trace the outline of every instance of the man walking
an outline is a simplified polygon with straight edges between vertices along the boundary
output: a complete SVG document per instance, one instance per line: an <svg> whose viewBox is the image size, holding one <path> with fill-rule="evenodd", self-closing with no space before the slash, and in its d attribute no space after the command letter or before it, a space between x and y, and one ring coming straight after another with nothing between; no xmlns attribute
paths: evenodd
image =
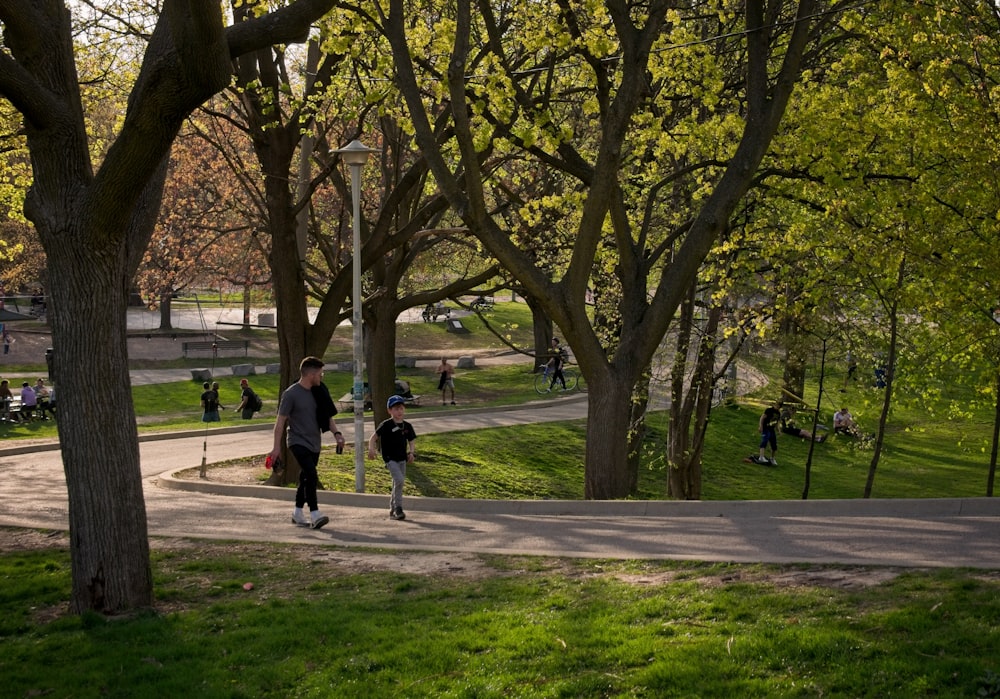
<svg viewBox="0 0 1000 699"><path fill-rule="evenodd" d="M300 379L281 394L274 431L273 449L269 455L273 464L280 458L282 438L288 428L287 444L301 468L295 498L295 508L292 515L292 523L318 529L329 523L329 518L321 514L318 508L317 489L318 478L317 466L322 444L322 429L317 419L317 404L311 389L322 382L324 361L310 355L302 360L299 367ZM334 417L329 416L329 427L339 447L344 444L344 439L336 424ZM306 519L303 508L307 504L311 515Z"/></svg>

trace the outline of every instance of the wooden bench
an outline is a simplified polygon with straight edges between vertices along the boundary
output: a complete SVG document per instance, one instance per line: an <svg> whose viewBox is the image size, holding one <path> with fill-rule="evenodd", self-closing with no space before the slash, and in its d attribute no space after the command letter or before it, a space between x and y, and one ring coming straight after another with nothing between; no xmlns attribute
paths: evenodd
<svg viewBox="0 0 1000 699"><path fill-rule="evenodd" d="M439 303L435 305L428 304L422 312L422 317L424 322L436 322L438 317L443 316L446 318L450 318L451 309L442 303Z"/></svg>
<svg viewBox="0 0 1000 699"><path fill-rule="evenodd" d="M220 351L237 351L242 350L245 356L247 356L250 342L249 340L217 340L213 341L184 341L182 344L182 352L185 359L190 351L192 353L199 352L208 352L216 354Z"/></svg>

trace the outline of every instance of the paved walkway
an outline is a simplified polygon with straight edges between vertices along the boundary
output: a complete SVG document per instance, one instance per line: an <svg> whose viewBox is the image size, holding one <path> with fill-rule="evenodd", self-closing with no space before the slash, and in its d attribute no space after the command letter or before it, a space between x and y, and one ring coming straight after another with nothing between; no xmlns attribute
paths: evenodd
<svg viewBox="0 0 1000 699"><path fill-rule="evenodd" d="M406 522L388 520L386 494L320 493L321 506L331 517L331 524L317 532L290 524L291 490L262 486L236 486L174 477L177 471L228 458L259 455L269 450L271 432L259 426L235 432L203 432L141 442L141 462L150 535L232 540L261 540L326 546L369 547L396 550L517 554L624 559L653 559L938 567L974 567L1000 570L1000 499L882 500L718 502L471 501L408 497ZM0 525L56 529L68 528L66 489L59 451L36 449L28 456L0 449ZM511 409L423 411L412 419L419 434L583 417L586 401L563 398ZM351 444L352 420L340 424ZM30 478L25 470L25 459L30 458Z"/></svg>

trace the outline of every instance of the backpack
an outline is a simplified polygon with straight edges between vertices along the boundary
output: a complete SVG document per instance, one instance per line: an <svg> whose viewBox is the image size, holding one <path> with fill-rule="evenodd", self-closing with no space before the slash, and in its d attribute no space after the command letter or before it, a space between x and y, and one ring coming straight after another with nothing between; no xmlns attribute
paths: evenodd
<svg viewBox="0 0 1000 699"><path fill-rule="evenodd" d="M250 408L253 412L257 412L261 411L263 407L263 403L261 398L257 394L251 390L249 398L248 404Z"/></svg>

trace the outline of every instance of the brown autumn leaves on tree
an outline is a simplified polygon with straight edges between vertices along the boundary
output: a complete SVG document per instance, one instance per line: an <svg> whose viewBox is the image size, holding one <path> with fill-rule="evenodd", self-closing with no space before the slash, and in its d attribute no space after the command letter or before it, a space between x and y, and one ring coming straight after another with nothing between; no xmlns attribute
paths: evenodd
<svg viewBox="0 0 1000 699"><path fill-rule="evenodd" d="M224 157L211 142L190 131L178 138L171 152L169 171L165 184L163 201L156 227L136 278L140 294L151 305L158 306L161 312L160 330L171 329L170 312L173 296L197 287L217 287L221 280L236 289L246 290L265 285L271 279L267 264L268 242L266 236L260 236L257 209L249 199L243 181L247 173L233 173L230 160ZM241 138L238 133L233 140L238 144Z"/></svg>

